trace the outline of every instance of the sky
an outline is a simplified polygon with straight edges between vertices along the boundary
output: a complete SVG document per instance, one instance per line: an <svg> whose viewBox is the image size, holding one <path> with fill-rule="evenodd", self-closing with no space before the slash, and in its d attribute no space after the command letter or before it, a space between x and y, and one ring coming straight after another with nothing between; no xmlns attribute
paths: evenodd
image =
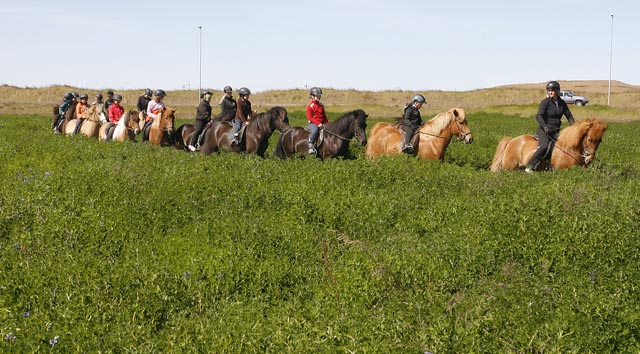
<svg viewBox="0 0 640 354"><path fill-rule="evenodd" d="M18 1L0 0L0 84L28 87L64 85L95 89L112 89L162 88L166 90L207 88L221 90L225 85L249 87L253 92L277 89L305 88L315 86L338 89L419 91L424 90L464 91L510 84L544 82L551 80L608 80L612 44L611 79L640 86L640 0L485 1L427 0L282 0L206 1L174 0L138 1L132 0L86 1L66 0L46 1L24 0Z"/></svg>

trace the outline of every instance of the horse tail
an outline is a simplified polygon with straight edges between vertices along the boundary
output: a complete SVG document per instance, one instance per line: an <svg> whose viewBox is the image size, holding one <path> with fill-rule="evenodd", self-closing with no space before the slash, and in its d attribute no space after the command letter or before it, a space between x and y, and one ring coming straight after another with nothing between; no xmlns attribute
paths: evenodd
<svg viewBox="0 0 640 354"><path fill-rule="evenodd" d="M278 141L275 149L274 156L275 156L281 159L285 159L287 157L286 156L283 145L283 141L285 137L288 134L284 133L283 133L279 135Z"/></svg>
<svg viewBox="0 0 640 354"><path fill-rule="evenodd" d="M512 139L512 138L507 136L502 139L497 146L495 155L494 155L490 169L493 172L498 172L502 168L502 164L504 159L505 153L507 146Z"/></svg>

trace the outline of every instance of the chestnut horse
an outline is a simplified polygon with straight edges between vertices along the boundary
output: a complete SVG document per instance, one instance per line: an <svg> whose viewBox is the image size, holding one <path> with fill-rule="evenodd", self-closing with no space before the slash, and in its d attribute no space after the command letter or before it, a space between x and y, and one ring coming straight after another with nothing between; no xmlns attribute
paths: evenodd
<svg viewBox="0 0 640 354"><path fill-rule="evenodd" d="M467 145L473 142L473 136L468 126L465 111L461 108L453 108L446 112L440 113L422 125L417 131L412 140L414 151L412 154L427 160L444 160L445 152L453 137L456 136ZM366 149L366 156L373 159L385 155L397 155L402 153L401 148L402 134L397 124L385 122L380 122L371 129L369 136L369 143Z"/></svg>
<svg viewBox="0 0 640 354"><path fill-rule="evenodd" d="M163 146L168 146L173 144L174 121L176 109L170 108L163 108L157 115L152 124L147 128L148 132L149 142L154 145Z"/></svg>
<svg viewBox="0 0 640 354"><path fill-rule="evenodd" d="M575 165L586 167L594 160L596 151L607 128L606 124L595 118L589 118L577 122L561 131L552 151L550 162L553 169L567 169ZM490 169L493 173L502 169L513 170L524 168L531 158L538 145L533 135L522 135L514 138L505 137L499 142ZM538 165L537 170L545 170L547 161Z"/></svg>
<svg viewBox="0 0 640 354"><path fill-rule="evenodd" d="M103 109L103 105L93 105L88 110L88 117L82 124L78 132L92 138L97 138L100 127L106 120ZM77 121L77 119L73 119L67 120L65 117L66 124L64 124L63 132L67 135L73 135Z"/></svg>
<svg viewBox="0 0 640 354"><path fill-rule="evenodd" d="M221 149L228 151L253 153L263 158L268 146L268 140L276 129L282 132L286 132L290 129L288 116L288 112L285 108L277 106L272 108L266 112L260 113L254 116L246 127L245 132L239 144L231 145L232 137L232 127L229 123L218 121L213 121L210 128L206 131L201 149L201 152L208 155ZM190 139L191 135L182 138L185 140Z"/></svg>
<svg viewBox="0 0 640 354"><path fill-rule="evenodd" d="M355 137L362 147L367 144L366 129L366 120L368 116L362 108L348 113L325 126L322 139L319 137L317 143L317 156L322 159L333 158L340 156L347 157L349 153L349 147L351 140ZM309 132L303 127L294 127L279 137L274 155L282 159L293 157L295 154L304 155L308 154L308 146Z"/></svg>
<svg viewBox="0 0 640 354"><path fill-rule="evenodd" d="M138 111L134 110L126 111L115 126L110 140L118 141L119 142L124 142L127 138L131 141L135 140L136 135L139 133L139 116ZM98 137L100 141L104 140L104 136L108 125L104 123L100 128Z"/></svg>

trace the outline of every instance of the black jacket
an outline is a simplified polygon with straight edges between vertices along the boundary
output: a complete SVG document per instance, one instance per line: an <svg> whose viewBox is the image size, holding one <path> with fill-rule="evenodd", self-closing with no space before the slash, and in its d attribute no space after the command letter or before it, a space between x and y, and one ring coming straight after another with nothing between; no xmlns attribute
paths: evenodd
<svg viewBox="0 0 640 354"><path fill-rule="evenodd" d="M148 104L151 100L152 99L146 96L142 95L138 97L137 107L138 111L147 113L146 112Z"/></svg>
<svg viewBox="0 0 640 354"><path fill-rule="evenodd" d="M565 101L559 98L557 102L548 97L541 101L538 110L536 118L541 128L547 128L547 130L559 130L561 125L561 119L564 114L571 126L574 122L574 118Z"/></svg>
<svg viewBox="0 0 640 354"><path fill-rule="evenodd" d="M197 108L196 119L197 120L205 122L209 121L211 118L212 109L210 103L206 100L203 99Z"/></svg>
<svg viewBox="0 0 640 354"><path fill-rule="evenodd" d="M404 109L403 121L403 125L409 126L415 129L423 124L419 110L415 108L410 104Z"/></svg>

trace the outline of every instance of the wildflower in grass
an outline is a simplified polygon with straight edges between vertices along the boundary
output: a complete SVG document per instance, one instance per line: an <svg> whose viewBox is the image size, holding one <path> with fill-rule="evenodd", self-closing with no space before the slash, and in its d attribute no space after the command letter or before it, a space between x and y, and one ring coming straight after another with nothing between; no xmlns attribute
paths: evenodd
<svg viewBox="0 0 640 354"><path fill-rule="evenodd" d="M59 337L60 336L55 336L55 337L49 340L49 343L51 347L53 347L58 343Z"/></svg>
<svg viewBox="0 0 640 354"><path fill-rule="evenodd" d="M44 173L46 177L47 175L47 177L51 175L52 174L48 171L45 171Z"/></svg>
<svg viewBox="0 0 640 354"><path fill-rule="evenodd" d="M22 316L23 317L25 318L30 316L31 312L32 311L27 311L23 313Z"/></svg>
<svg viewBox="0 0 640 354"><path fill-rule="evenodd" d="M16 340L18 338L11 332L10 332L5 335L4 340L6 342L12 342Z"/></svg>

